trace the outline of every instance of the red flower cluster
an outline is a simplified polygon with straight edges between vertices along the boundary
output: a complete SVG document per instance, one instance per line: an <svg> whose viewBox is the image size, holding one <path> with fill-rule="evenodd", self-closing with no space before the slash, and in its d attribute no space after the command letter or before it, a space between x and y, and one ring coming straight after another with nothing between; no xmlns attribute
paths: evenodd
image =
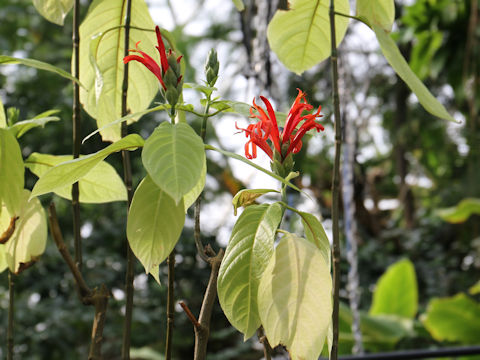
<svg viewBox="0 0 480 360"><path fill-rule="evenodd" d="M164 81L165 75L170 66L163 41L161 35L160 30L158 26L156 26L155 30L156 32L158 46L157 44L156 48L159 52L160 58L160 65L151 57L144 52L138 49L138 45L140 41L136 43L136 49L131 49L128 51L140 53L143 56L135 55L129 55L123 58L124 65L128 63L128 62L133 60L141 62L148 69L157 77L164 90L166 91L167 87ZM177 64L180 63L182 56L179 56L176 60ZM182 76L180 75L177 79L177 84L181 82ZM172 51L170 48L168 56L172 56Z"/></svg>
<svg viewBox="0 0 480 360"><path fill-rule="evenodd" d="M249 160L257 157L257 146L261 148L273 161L274 159L274 151L280 154L281 162L286 159L289 154L299 152L302 146L301 140L305 133L312 129L316 129L317 131L324 130L323 126L315 121L320 116L321 105L314 114L301 115L305 111L310 111L314 108L306 100L305 93L298 89L299 92L287 116L285 126L280 134L274 110L269 101L265 97L260 96L266 107L266 111L255 103L255 98L253 101L253 105L250 109L251 117L261 120L255 124L251 124L245 129L236 127L238 129L244 131L247 138L250 138L245 145L245 155ZM300 122L304 121L300 128L296 129ZM259 114L254 113L255 108Z"/></svg>

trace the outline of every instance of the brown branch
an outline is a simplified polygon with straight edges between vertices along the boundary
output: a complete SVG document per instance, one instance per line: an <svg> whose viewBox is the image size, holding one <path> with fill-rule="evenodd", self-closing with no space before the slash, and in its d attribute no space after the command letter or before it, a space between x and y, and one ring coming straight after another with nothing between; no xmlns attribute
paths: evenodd
<svg viewBox="0 0 480 360"><path fill-rule="evenodd" d="M192 323L195 328L197 328L201 326L197 319L196 318L188 307L184 301L180 301L179 303L182 308L189 319Z"/></svg>
<svg viewBox="0 0 480 360"><path fill-rule="evenodd" d="M167 324L166 341L165 360L171 360L172 346L173 333L174 321L174 281L175 259L175 250L172 250L167 260L168 268L168 281L167 304Z"/></svg>
<svg viewBox="0 0 480 360"><path fill-rule="evenodd" d="M92 329L91 341L88 360L99 360L103 358L101 354L101 346L103 338L103 331L106 318L106 314L108 303L109 293L105 285L102 285L98 288L91 290L86 283L81 273L74 260L70 254L64 242L56 213L55 205L52 202L49 207L49 220L50 230L55 243L60 253L67 264L75 280L81 301L85 305L93 305L95 309L95 314Z"/></svg>
<svg viewBox="0 0 480 360"><path fill-rule="evenodd" d="M223 249L220 249L217 255L210 257L208 261L211 267L211 272L209 280L203 300L199 318L199 327L194 327L195 333L195 339L194 360L205 360L206 358L207 347L210 329L210 321L217 294L217 280L220 267L224 254ZM209 253L214 252L208 245L205 252Z"/></svg>
<svg viewBox="0 0 480 360"><path fill-rule="evenodd" d="M334 124L335 138L335 150L334 167L332 177L332 221L333 247L332 251L333 277L333 307L332 320L333 334L331 354L331 360L337 360L338 356L339 320L339 299L340 277L340 250L339 227L339 200L340 168L341 142L341 121L339 97L338 82L338 72L336 39L335 26L335 17L334 0L330 0L329 18L330 20L331 46L331 60L332 72L333 94L334 116L335 120Z"/></svg>
<svg viewBox="0 0 480 360"><path fill-rule="evenodd" d="M81 270L82 262L82 250L81 243L80 218L79 183L77 182L72 185L71 192L72 196L73 222L74 244L74 250L76 264ZM72 133L73 147L72 151L74 160L80 156L81 138L81 126L80 89L79 84L74 81L73 88L73 120ZM79 26L80 22L79 18L80 8L80 0L75 0L73 13L73 34L72 38L73 42L74 59L73 74L75 78L79 79L80 75L80 54L79 45L80 41Z"/></svg>
<svg viewBox="0 0 480 360"><path fill-rule="evenodd" d="M263 345L264 351L264 356L265 360L271 360L271 355L273 350L270 345L267 338L264 333L263 327L261 326L257 331L257 335L259 339L259 342Z"/></svg>
<svg viewBox="0 0 480 360"><path fill-rule="evenodd" d="M8 227L0 236L0 244L4 244L10 239L13 234L15 230L16 222L19 218L18 216L13 216L10 220L9 226Z"/></svg>
<svg viewBox="0 0 480 360"><path fill-rule="evenodd" d="M9 292L9 302L8 315L7 338L7 360L13 360L14 340L14 312L15 314L14 307L15 304L14 299L14 291L15 285L13 275L9 270L8 274Z"/></svg>

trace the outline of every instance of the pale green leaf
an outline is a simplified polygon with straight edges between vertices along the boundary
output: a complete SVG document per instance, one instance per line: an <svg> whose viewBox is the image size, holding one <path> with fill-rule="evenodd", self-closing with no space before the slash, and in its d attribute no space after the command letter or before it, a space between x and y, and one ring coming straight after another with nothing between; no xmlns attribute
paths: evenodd
<svg viewBox="0 0 480 360"><path fill-rule="evenodd" d="M73 6L74 0L33 0L33 3L38 12L46 19L49 21L59 25L63 25L66 16Z"/></svg>
<svg viewBox="0 0 480 360"><path fill-rule="evenodd" d="M451 223L461 223L466 221L470 216L475 214L480 215L480 199L476 198L466 198L461 201L455 206L450 208L440 209L436 213L444 220Z"/></svg>
<svg viewBox="0 0 480 360"><path fill-rule="evenodd" d="M428 306L426 314L423 323L434 339L438 341L443 341L460 342L466 344L476 344L479 342L480 326L480 304L464 294L457 294L456 296L448 298L439 298L431 300Z"/></svg>
<svg viewBox="0 0 480 360"><path fill-rule="evenodd" d="M233 2L238 11L243 11L245 8L244 4L242 0L233 0Z"/></svg>
<svg viewBox="0 0 480 360"><path fill-rule="evenodd" d="M297 212L301 217L306 239L314 244L321 252L329 269L331 265L331 252L330 243L326 233L320 221L312 214L304 212Z"/></svg>
<svg viewBox="0 0 480 360"><path fill-rule="evenodd" d="M394 0L356 0L356 8L357 16L363 18L367 20L369 24L375 24L381 27L385 30L390 32L395 18L395 7Z"/></svg>
<svg viewBox="0 0 480 360"><path fill-rule="evenodd" d="M393 40L385 30L376 24L372 24L372 28L374 31L378 40L383 53L385 57L394 70L398 75L408 86L417 97L424 109L433 115L440 118L451 121L455 121L455 119L449 114L445 108L430 92L423 83L422 83L411 69Z"/></svg>
<svg viewBox="0 0 480 360"><path fill-rule="evenodd" d="M20 147L14 136L6 129L0 128L0 207L3 202L10 213L16 214L20 206L24 184L24 169L23 160Z"/></svg>
<svg viewBox="0 0 480 360"><path fill-rule="evenodd" d="M4 246L6 261L11 272L17 272L22 264L26 264L37 259L45 250L47 235L47 231L46 216L43 208L37 198L33 198L29 200L30 194L29 190L23 190L20 205L20 210L14 214L19 217L16 223L15 230L12 236ZM4 207L0 215L0 229L7 229L10 218L15 216Z"/></svg>
<svg viewBox="0 0 480 360"><path fill-rule="evenodd" d="M152 179L159 187L173 198L177 203L196 186L201 177L203 167L205 163L205 154L203 141L187 123L180 123L172 125L168 122L164 122L159 125L145 142L144 148L142 152L142 161L145 168Z"/></svg>
<svg viewBox="0 0 480 360"><path fill-rule="evenodd" d="M138 134L131 134L95 153L90 154L77 159L66 161L48 170L44 175L39 178L32 191L32 197L44 194L69 186L83 178L109 155L122 150L133 150L144 145L144 141Z"/></svg>
<svg viewBox="0 0 480 360"><path fill-rule="evenodd" d="M0 128L4 128L8 126L7 125L5 111L3 103L0 96Z"/></svg>
<svg viewBox="0 0 480 360"><path fill-rule="evenodd" d="M183 200L176 204L174 200L157 186L148 175L140 184L135 192L129 212L127 223L127 237L131 248L133 252L145 268L146 273L152 272L152 276L156 274L155 268L159 266L168 256L175 246L180 236L185 220Z"/></svg>
<svg viewBox="0 0 480 360"><path fill-rule="evenodd" d="M267 193L274 192L279 193L279 191L271 189L242 189L236 194L232 200L232 202L234 209L234 214L236 217L238 207L246 207L255 204L257 198Z"/></svg>
<svg viewBox="0 0 480 360"><path fill-rule="evenodd" d="M123 181L112 166L104 161L100 161L95 167L79 180L79 201L82 203L103 203L115 201L127 201L127 192ZM63 155L59 156L47 154L32 153L25 161L25 166L33 173L39 177L41 177L49 170L55 166L73 159L73 155ZM53 192L59 196L71 201L71 184L64 187L55 189Z"/></svg>
<svg viewBox="0 0 480 360"><path fill-rule="evenodd" d="M204 164L204 165L199 179L197 183L188 193L184 195L183 199L185 210L186 213L189 208L195 202L198 197L202 192L205 186L206 178L207 167L206 162L206 158Z"/></svg>
<svg viewBox="0 0 480 360"><path fill-rule="evenodd" d="M80 28L80 79L86 88L80 90L80 99L86 111L97 120L98 129L110 123L122 116L121 100L122 96L124 44L124 29L120 26L124 23L126 7L126 0L94 0L90 6L87 15ZM132 114L147 109L160 87L157 78L140 63L132 62L129 66L129 84L127 102L127 107ZM136 41L142 41L139 45L141 49L155 59L158 59L158 53L155 47L156 43L155 26L144 0L132 0L130 39L130 48L134 48ZM120 125L106 128L102 133L102 138L106 141L117 141L120 137ZM151 29L151 32L134 29L136 27ZM92 39L96 39L92 46Z"/></svg>
<svg viewBox="0 0 480 360"><path fill-rule="evenodd" d="M49 122L55 121L59 121L61 119L55 116L47 116L41 117L20 121L14 124L10 127L10 131L16 138L20 138L22 136L28 131L36 127L43 127Z"/></svg>
<svg viewBox="0 0 480 360"><path fill-rule="evenodd" d="M8 268L7 260L6 255L6 246L2 244L0 244L0 273L1 273L6 269ZM1 218L1 211L0 213L0 220Z"/></svg>
<svg viewBox="0 0 480 360"><path fill-rule="evenodd" d="M42 70L53 72L63 77L73 81L79 83L80 86L84 86L78 80L69 73L62 69L47 63L32 59L24 58L17 58L9 56L4 55L0 55L0 65L16 64L20 64Z"/></svg>
<svg viewBox="0 0 480 360"><path fill-rule="evenodd" d="M330 24L329 19L329 2L324 0L293 0L289 2L290 6L290 10L277 10L268 27L267 34L270 46L284 65L290 70L298 74L310 68L329 57L331 52ZM339 44L345 35L348 25L348 18L337 16L335 19L337 44ZM349 5L348 0L335 0L335 10L340 13L349 14Z"/></svg>
<svg viewBox="0 0 480 360"><path fill-rule="evenodd" d="M270 205L265 204L251 206L245 209L234 226L219 272L218 281L218 296L221 307L231 324L244 334L245 339L249 339L260 325L260 319L258 311L257 296L260 278L273 252L276 231L283 215L282 205L275 203Z"/></svg>
<svg viewBox="0 0 480 360"><path fill-rule="evenodd" d="M261 321L270 344L274 346L281 344L286 346L293 360L317 360L322 350L328 331L332 315L332 303L331 299L332 283L329 269L322 254L315 245L304 239L288 233L282 238L268 264L261 278L258 294L258 304Z"/></svg>
<svg viewBox="0 0 480 360"><path fill-rule="evenodd" d="M468 292L472 295L476 295L480 294L480 280L474 284L474 285L470 287Z"/></svg>
<svg viewBox="0 0 480 360"><path fill-rule="evenodd" d="M369 313L372 315L386 314L387 315L395 315L408 318L414 318L417 312L418 302L418 296L417 283L414 266L409 259L403 259L390 266L384 274L380 278L377 283Z"/></svg>

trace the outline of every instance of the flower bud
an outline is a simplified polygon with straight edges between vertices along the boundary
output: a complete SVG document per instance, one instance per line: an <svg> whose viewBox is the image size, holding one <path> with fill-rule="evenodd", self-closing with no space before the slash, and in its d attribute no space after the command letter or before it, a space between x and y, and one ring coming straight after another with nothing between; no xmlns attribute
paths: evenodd
<svg viewBox="0 0 480 360"><path fill-rule="evenodd" d="M207 60L205 64L205 69L204 67L207 83L208 85L213 86L215 85L217 78L218 80L219 64L216 50L212 48L209 52L207 58Z"/></svg>

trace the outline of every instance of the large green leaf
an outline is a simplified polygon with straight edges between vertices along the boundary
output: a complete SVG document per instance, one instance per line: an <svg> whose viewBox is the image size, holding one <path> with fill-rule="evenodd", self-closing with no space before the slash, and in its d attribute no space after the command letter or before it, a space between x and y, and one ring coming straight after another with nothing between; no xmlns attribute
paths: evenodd
<svg viewBox="0 0 480 360"><path fill-rule="evenodd" d="M433 115L446 120L455 121L455 119L449 114L445 108L431 93L411 69L393 40L383 28L376 24L372 24L372 28L374 31L378 40L383 53L385 57L394 70L398 75L416 95L420 103L425 109L427 111Z"/></svg>
<svg viewBox="0 0 480 360"><path fill-rule="evenodd" d="M331 298L332 282L329 269L323 256L317 247L310 242L289 233L282 238L268 264L261 278L258 294L258 302L260 318L270 345L275 346L281 343L286 346L292 359L314 360L318 359L324 345L332 315L332 303Z"/></svg>
<svg viewBox="0 0 480 360"><path fill-rule="evenodd" d="M138 134L131 134L95 153L84 156L80 158L64 162L46 171L44 175L39 178L32 191L32 197L58 190L71 185L84 177L108 156L112 153L124 150L133 150L144 145L144 140Z"/></svg>
<svg viewBox="0 0 480 360"><path fill-rule="evenodd" d="M78 80L69 73L62 69L54 66L48 63L42 62L34 59L24 58L17 58L9 56L4 55L0 55L0 65L7 64L5 65L12 64L20 64L39 69L48 71L53 72L63 77L78 83L83 86Z"/></svg>
<svg viewBox="0 0 480 360"><path fill-rule="evenodd" d="M466 344L478 344L480 340L479 336L480 332L480 304L464 294L459 294L450 298L439 298L431 300L428 306L424 320L424 324L427 329L434 338L439 341L457 341Z"/></svg>
<svg viewBox="0 0 480 360"><path fill-rule="evenodd" d="M178 203L181 199L195 187L201 178L202 172L205 162L205 154L203 142L201 139L189 125L185 123L180 123L173 125L168 122L163 122L154 131L146 141L142 154L142 161L145 168L155 183Z"/></svg>
<svg viewBox="0 0 480 360"><path fill-rule="evenodd" d="M72 0L33 0L33 3L38 12L45 18L51 22L60 25L64 25L64 20L69 11L72 9L74 1Z"/></svg>
<svg viewBox="0 0 480 360"><path fill-rule="evenodd" d="M155 269L166 259L175 246L180 236L185 220L183 200L176 204L174 200L157 186L148 175L140 184L136 190L129 211L127 223L127 237L132 251L142 264L147 272L155 273Z"/></svg>
<svg viewBox="0 0 480 360"><path fill-rule="evenodd" d="M380 278L377 283L373 298L372 305L369 312L372 315L386 314L387 315L395 315L407 318L414 318L417 312L418 302L418 296L417 283L414 266L409 259L403 259L390 266L384 274Z"/></svg>
<svg viewBox="0 0 480 360"><path fill-rule="evenodd" d="M105 161L101 161L83 177L79 181L79 201L82 203L103 203L115 201L127 201L127 192L123 181L112 166ZM73 159L73 155L65 155L59 156L47 154L33 153L25 160L25 166L38 177L42 177L46 172L55 166ZM56 188L53 192L66 199L71 200L71 184L61 188Z"/></svg>
<svg viewBox="0 0 480 360"><path fill-rule="evenodd" d="M56 116L51 116L59 112L59 110L49 110L34 117L34 118L21 121L17 122L10 127L10 131L15 137L19 138L27 132L32 129L36 127L44 127L48 122L55 121L59 121L60 118Z"/></svg>
<svg viewBox="0 0 480 360"><path fill-rule="evenodd" d="M13 272L17 272L22 264L26 264L34 260L44 252L46 244L47 232L46 216L38 198L33 198L29 200L30 194L29 190L23 190L20 205L20 210L15 215L19 216L13 235L3 247L4 255L9 269ZM10 222L10 218L15 216L4 207L0 215L0 229L6 229Z"/></svg>
<svg viewBox="0 0 480 360"><path fill-rule="evenodd" d="M20 206L24 184L24 169L23 160L19 144L13 135L6 129L0 128L0 207L3 202L10 213L15 214Z"/></svg>
<svg viewBox="0 0 480 360"><path fill-rule="evenodd" d="M0 128L5 128L7 125L5 111L3 103L0 97Z"/></svg>
<svg viewBox="0 0 480 360"><path fill-rule="evenodd" d="M86 88L80 90L80 99L86 111L96 120L99 128L114 121L122 116L121 101L122 96L124 44L124 30L121 26L125 20L126 0L94 0L90 6L86 17L80 27L80 79ZM129 84L127 102L127 108L133 113L146 110L158 90L158 79L140 63L130 63L129 68ZM144 0L133 0L132 5L130 39L132 49L135 42L140 41L141 50L158 60L158 53L155 48L156 38L153 30L155 26L152 20ZM107 128L101 132L104 141L117 141L120 137L120 125ZM133 27L152 29L152 32L138 30Z"/></svg>
<svg viewBox="0 0 480 360"><path fill-rule="evenodd" d="M330 243L326 233L320 221L312 214L304 212L297 212L301 217L304 230L307 241L308 240L318 247L324 257L326 263L330 269L331 263L331 252Z"/></svg>
<svg viewBox="0 0 480 360"><path fill-rule="evenodd" d="M260 325L260 319L258 311L257 296L260 278L273 252L276 231L283 215L282 205L275 203L270 205L253 205L245 209L234 226L220 269L218 279L218 295L220 304L230 323L243 333L246 339L252 336Z"/></svg>
<svg viewBox="0 0 480 360"><path fill-rule="evenodd" d="M184 195L183 200L185 209L185 213L187 212L191 205L193 205L202 192L205 186L206 178L207 167L206 162L206 158L202 169L200 177L197 183L188 193Z"/></svg>
<svg viewBox="0 0 480 360"><path fill-rule="evenodd" d="M480 199L476 198L466 198L461 201L455 206L450 208L440 209L436 213L444 220L451 223L461 223L466 221L470 216L475 214L480 215Z"/></svg>
<svg viewBox="0 0 480 360"><path fill-rule="evenodd" d="M310 68L329 57L331 53L330 22L329 21L329 1L323 0L293 0L289 2L290 6L290 11L278 10L269 24L267 32L268 39L271 47L283 64L290 70L298 74ZM348 25L348 18L337 16L335 19L337 44L339 44L345 35ZM348 0L335 0L335 10L340 13L349 14L349 5Z"/></svg>
<svg viewBox="0 0 480 360"><path fill-rule="evenodd" d="M391 31L392 26L395 18L395 7L394 0L356 0L356 8L357 16L362 18L370 24L375 24L381 27L387 31Z"/></svg>

